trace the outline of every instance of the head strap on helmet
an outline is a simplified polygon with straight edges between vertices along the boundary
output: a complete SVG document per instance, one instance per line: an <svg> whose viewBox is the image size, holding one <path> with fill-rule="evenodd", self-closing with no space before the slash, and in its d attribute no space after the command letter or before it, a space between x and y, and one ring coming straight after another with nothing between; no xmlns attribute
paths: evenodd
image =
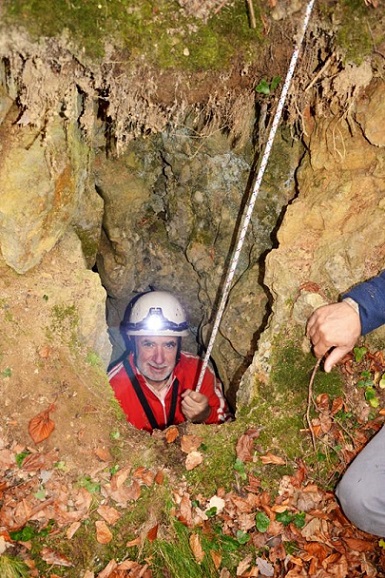
<svg viewBox="0 0 385 578"><path fill-rule="evenodd" d="M151 307L146 317L142 320L136 323L134 322L128 322L126 328L128 333L145 330L150 334L152 333L157 334L165 329L165 331L182 332L188 330L188 324L186 320L180 323L176 323L166 318L164 315L161 307Z"/></svg>

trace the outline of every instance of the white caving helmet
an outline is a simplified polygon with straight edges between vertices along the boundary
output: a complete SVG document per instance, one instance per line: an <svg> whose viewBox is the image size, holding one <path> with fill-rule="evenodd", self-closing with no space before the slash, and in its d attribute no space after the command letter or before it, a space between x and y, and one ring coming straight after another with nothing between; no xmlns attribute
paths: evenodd
<svg viewBox="0 0 385 578"><path fill-rule="evenodd" d="M128 320L124 325L124 330L128 336L144 335L165 336L181 337L189 334L186 315L178 299L170 293L166 291L151 291L140 296L133 305Z"/></svg>

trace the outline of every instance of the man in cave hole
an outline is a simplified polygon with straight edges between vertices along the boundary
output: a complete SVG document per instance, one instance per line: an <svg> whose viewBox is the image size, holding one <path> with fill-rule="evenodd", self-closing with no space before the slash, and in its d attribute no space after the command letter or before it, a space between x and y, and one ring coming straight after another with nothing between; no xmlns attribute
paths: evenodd
<svg viewBox="0 0 385 578"><path fill-rule="evenodd" d="M195 390L203 360L194 355L181 350L182 337L188 335L188 325L185 313L180 303L171 293L164 291L151 291L141 295L132 301L127 308L121 327L122 334L128 344L127 354L109 370L108 377L116 397L127 417L127 421L136 427L151 432L155 429L162 429L188 421L195 423L219 424L232 418L222 390L222 385L210 368L206 369L199 393Z"/></svg>

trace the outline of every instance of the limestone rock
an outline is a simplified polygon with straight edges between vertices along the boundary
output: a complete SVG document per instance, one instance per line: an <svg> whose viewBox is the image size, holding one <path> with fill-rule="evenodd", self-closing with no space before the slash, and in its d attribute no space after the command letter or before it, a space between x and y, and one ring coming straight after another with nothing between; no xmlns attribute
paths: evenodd
<svg viewBox="0 0 385 578"><path fill-rule="evenodd" d="M368 141L373 145L381 147L385 147L385 136L384 132L385 120L385 82L377 80L364 95L357 107L356 117Z"/></svg>
<svg viewBox="0 0 385 578"><path fill-rule="evenodd" d="M84 207L85 192L88 185L88 149L76 141L73 126L66 127L59 117L54 117L47 123L44 134L34 126L19 126L16 121L18 112L14 107L0 126L1 146L0 180L1 184L0 213L0 242L2 254L6 262L19 273L24 273L39 263L44 255L51 250L62 236L70 224L76 226L80 232L88 232L90 238L94 237L94 260L99 240L102 202L94 190L95 207L89 207L88 213L94 216L86 218L87 211Z"/></svg>

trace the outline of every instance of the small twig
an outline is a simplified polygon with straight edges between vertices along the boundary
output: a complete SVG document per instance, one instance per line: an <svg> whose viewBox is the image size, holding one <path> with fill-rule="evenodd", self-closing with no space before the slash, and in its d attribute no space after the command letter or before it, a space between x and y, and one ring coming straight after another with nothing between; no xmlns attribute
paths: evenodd
<svg viewBox="0 0 385 578"><path fill-rule="evenodd" d="M332 53L325 62L321 69L319 71L306 87L304 91L305 93L312 88L312 87L326 71L329 66L333 60L334 58L334 53Z"/></svg>
<svg viewBox="0 0 385 578"><path fill-rule="evenodd" d="M220 2L219 6L215 8L214 13L215 14L219 13L219 12L224 6L227 2L227 0L222 0L224 1Z"/></svg>
<svg viewBox="0 0 385 578"><path fill-rule="evenodd" d="M312 440L313 447L316 452L316 443L315 436L311 421L310 414L311 405L313 398L313 385L316 373L320 365L322 358L318 359L314 368L311 375L308 388L308 395L306 415L307 424L308 424Z"/></svg>
<svg viewBox="0 0 385 578"><path fill-rule="evenodd" d="M252 1L253 0L246 0L248 8L250 20L250 24L251 28L255 29L256 27L256 22L253 4Z"/></svg>

